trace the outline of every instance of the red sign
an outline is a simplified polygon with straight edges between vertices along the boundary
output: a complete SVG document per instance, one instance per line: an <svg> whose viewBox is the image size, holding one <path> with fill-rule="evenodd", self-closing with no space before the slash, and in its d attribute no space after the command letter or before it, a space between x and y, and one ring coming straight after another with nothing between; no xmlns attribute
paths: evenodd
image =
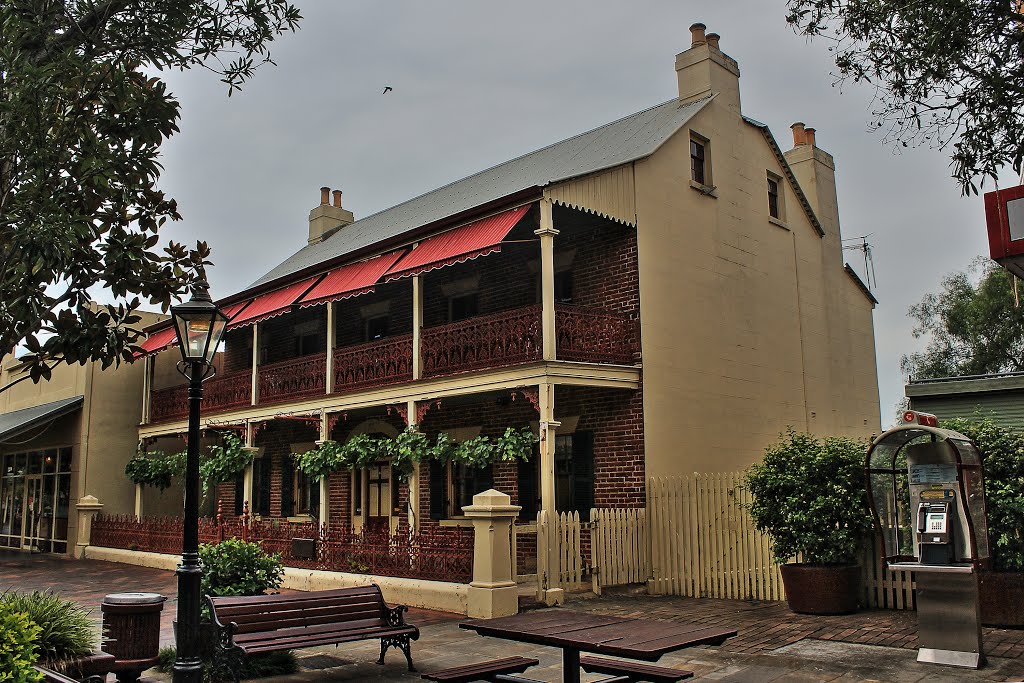
<svg viewBox="0 0 1024 683"><path fill-rule="evenodd" d="M1024 278L1024 184L1015 187L989 192L984 195L990 254L992 258L1019 277Z"/></svg>

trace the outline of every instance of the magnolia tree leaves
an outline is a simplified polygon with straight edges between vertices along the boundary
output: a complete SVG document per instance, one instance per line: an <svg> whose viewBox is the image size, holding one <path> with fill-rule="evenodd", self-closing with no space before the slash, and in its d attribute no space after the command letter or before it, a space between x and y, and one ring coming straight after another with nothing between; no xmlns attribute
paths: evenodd
<svg viewBox="0 0 1024 683"><path fill-rule="evenodd" d="M996 178L1000 169L1008 165L1020 174L1024 148L1024 56L1024 19L1019 4L1010 0L928 0L789 0L787 21L802 34L827 40L834 57L838 81L868 82L876 87L871 126L883 132L887 141L900 146L929 145L949 152L954 176L964 193L978 193L977 182Z"/></svg>
<svg viewBox="0 0 1024 683"><path fill-rule="evenodd" d="M0 360L20 343L28 350L31 380L47 379L55 363L99 361L104 367L130 359L139 335L135 310L143 301L166 311L174 298L184 294L209 263L210 249L201 241L192 248L159 237L168 220L181 219L175 201L156 188L160 173L159 154L162 144L178 130L179 104L156 73L200 66L218 73L230 94L245 84L260 64L271 61L269 47L275 38L298 27L299 11L285 0L248 0L239 3L214 0L107 0L103 2L51 2L47 0L8 0L0 5L0 338ZM106 307L94 305L90 292L102 288L115 303Z"/></svg>

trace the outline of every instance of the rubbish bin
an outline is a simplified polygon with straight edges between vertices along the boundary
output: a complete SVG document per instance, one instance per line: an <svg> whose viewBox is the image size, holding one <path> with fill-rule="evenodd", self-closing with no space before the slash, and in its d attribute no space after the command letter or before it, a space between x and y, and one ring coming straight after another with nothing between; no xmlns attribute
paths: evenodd
<svg viewBox="0 0 1024 683"><path fill-rule="evenodd" d="M160 634L160 619L166 597L156 593L117 593L106 595L101 604L103 619L103 632L106 639L102 649L115 657L114 671L119 681L136 681L142 672L158 663Z"/></svg>

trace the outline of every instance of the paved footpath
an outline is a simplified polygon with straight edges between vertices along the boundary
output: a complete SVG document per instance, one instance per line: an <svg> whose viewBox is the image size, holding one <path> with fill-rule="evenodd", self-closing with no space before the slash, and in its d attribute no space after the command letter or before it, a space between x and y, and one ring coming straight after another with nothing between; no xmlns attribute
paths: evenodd
<svg viewBox="0 0 1024 683"><path fill-rule="evenodd" d="M784 604L652 596L640 594L571 599L566 609L670 621L730 625L741 633L720 647L700 647L664 656L658 664L695 671L697 680L755 683L821 682L854 683L881 681L900 683L941 683L961 681L1024 681L1024 631L985 629L989 666L979 671L956 670L916 663L916 614L876 609L842 617L812 617L790 613ZM169 597L162 622L161 642L172 645L171 621L176 607L176 582L173 572L97 561L78 561L0 551L0 591L52 590L91 609L99 620L99 603L107 593L131 591L159 592ZM558 650L482 637L458 628L459 615L411 609L408 620L421 628L422 635L412 651L421 672L516 654L537 657L541 663L527 673L531 678L553 682L560 679ZM378 642L372 641L298 651L301 673L267 680L318 683L358 681L419 681L419 674L407 674L401 654L392 650L384 667L376 666ZM167 676L151 673L152 677L169 680Z"/></svg>

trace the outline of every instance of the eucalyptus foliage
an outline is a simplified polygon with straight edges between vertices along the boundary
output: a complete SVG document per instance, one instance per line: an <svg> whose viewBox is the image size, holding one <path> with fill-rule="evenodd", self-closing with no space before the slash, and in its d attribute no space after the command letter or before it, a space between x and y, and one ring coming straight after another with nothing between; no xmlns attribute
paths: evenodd
<svg viewBox="0 0 1024 683"><path fill-rule="evenodd" d="M1024 436L1012 429L998 424L988 417L979 416L972 419L958 418L943 420L941 427L959 432L972 439L977 445L984 465L985 487L990 548L993 569L1004 571L1024 571L1024 539L1021 534L1024 529Z"/></svg>
<svg viewBox="0 0 1024 683"><path fill-rule="evenodd" d="M0 4L0 348L0 361L20 343L31 353L28 378L48 379L56 363L98 361L104 366L130 360L139 334L135 312L142 298L165 309L200 276L211 252L203 241L191 249L160 237L167 220L181 220L176 202L158 189L161 147L178 129L180 106L161 77L164 70L200 67L219 75L229 95L252 77L259 65L271 61L270 45L278 36L296 29L301 15L287 0L162 0L156 3L125 0L6 0ZM89 291L101 288L115 299L110 306L94 306Z"/></svg>
<svg viewBox="0 0 1024 683"><path fill-rule="evenodd" d="M782 565L800 555L804 563L819 565L842 565L855 563L860 546L871 525L867 504L866 482L863 469L866 444L843 437L830 437L823 439L789 429L777 443L766 448L763 462L749 467L744 482L754 498L748 508L757 529L770 537L775 560Z"/></svg>
<svg viewBox="0 0 1024 683"><path fill-rule="evenodd" d="M865 81L875 86L871 126L884 133L887 141L904 146L924 144L946 150L951 146L952 173L965 193L977 192L976 179L996 179L999 169L1009 164L1019 174L1024 150L1024 20L1019 2L1004 0L789 0L787 21L805 36L825 38L834 56L838 80Z"/></svg>
<svg viewBox="0 0 1024 683"><path fill-rule="evenodd" d="M1024 370L1024 307L1017 306L1011 279L1003 269L988 259L979 257L967 271L949 274L943 278L940 292L926 295L921 301L910 308L909 314L916 322L913 332L914 337L928 339L924 351L902 356L901 363L903 371L915 379L995 373ZM980 277L975 275L980 269Z"/></svg>

